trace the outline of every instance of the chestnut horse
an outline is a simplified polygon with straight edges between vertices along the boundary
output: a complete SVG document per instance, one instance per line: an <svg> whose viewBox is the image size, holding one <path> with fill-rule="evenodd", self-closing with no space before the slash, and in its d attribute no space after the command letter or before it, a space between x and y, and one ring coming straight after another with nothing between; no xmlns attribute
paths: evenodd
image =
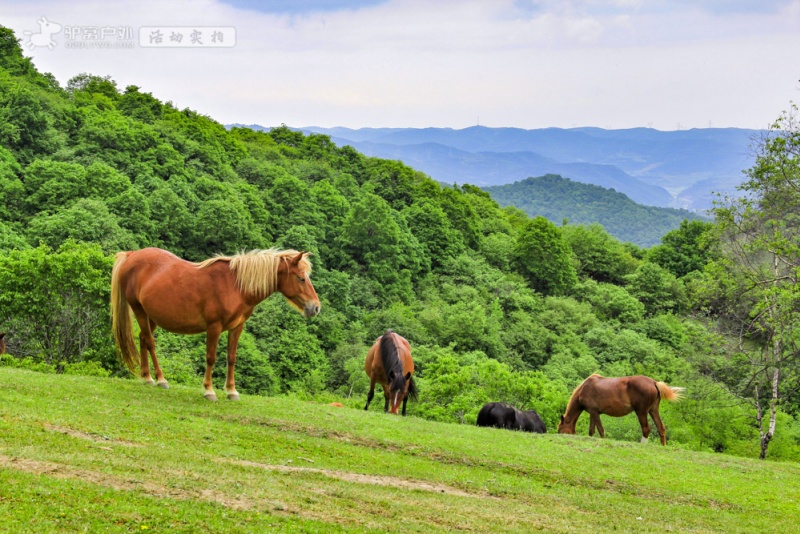
<svg viewBox="0 0 800 534"><path fill-rule="evenodd" d="M292 250L256 250L231 256L217 256L199 263L189 262L161 249L148 248L136 251L118 253L112 270L111 287L112 326L119 357L134 375L137 357L140 362L140 375L145 383L153 384L147 356L151 355L158 387L169 388L157 360L153 333L157 327L179 334L206 333L206 370L203 382L206 400L217 400L212 384L212 373L220 335L228 330L226 392L229 400L239 400L234 378L237 344L245 323L257 304L276 291L282 293L289 303L308 318L320 312L320 303L310 279L311 265L305 253ZM138 352L134 343L130 310L132 310L140 329Z"/></svg>
<svg viewBox="0 0 800 534"><path fill-rule="evenodd" d="M400 403L402 400L402 415L406 416L406 405L409 395L416 400L417 390L412 376L414 368L408 340L388 329L384 335L378 338L369 350L365 362L365 370L370 379L370 388L365 409L368 410L373 397L376 382L382 385L385 399L384 412L388 411L393 414L397 414Z"/></svg>
<svg viewBox="0 0 800 534"><path fill-rule="evenodd" d="M0 333L0 355L5 354L6 350L6 348L5 333Z"/></svg>
<svg viewBox="0 0 800 534"><path fill-rule="evenodd" d="M656 426L662 445L666 445L666 430L659 414L659 405L662 398L668 401L679 401L685 388L671 386L642 375L617 378L606 378L594 373L577 387L572 394L565 412L558 427L558 433L575 434L575 426L579 417L584 410L590 414L589 436L593 436L596 426L601 437L604 437L604 430L600 420L600 414L621 417L633 412L637 414L642 431L642 443L646 442L650 432L650 428L647 417L649 413Z"/></svg>

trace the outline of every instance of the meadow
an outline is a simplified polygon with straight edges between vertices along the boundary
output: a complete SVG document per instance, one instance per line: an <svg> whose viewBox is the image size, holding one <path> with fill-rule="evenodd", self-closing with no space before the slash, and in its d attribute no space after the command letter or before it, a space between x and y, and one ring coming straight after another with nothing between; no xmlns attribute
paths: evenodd
<svg viewBox="0 0 800 534"><path fill-rule="evenodd" d="M306 532L375 531L430 532L460 530L484 532L618 532L789 532L800 522L800 465L788 462L778 463L634 442L553 434L537 435L396 416L281 397L242 396L241 402L203 400L201 388L176 385L165 391L127 379L45 374L0 366L0 532Z"/></svg>

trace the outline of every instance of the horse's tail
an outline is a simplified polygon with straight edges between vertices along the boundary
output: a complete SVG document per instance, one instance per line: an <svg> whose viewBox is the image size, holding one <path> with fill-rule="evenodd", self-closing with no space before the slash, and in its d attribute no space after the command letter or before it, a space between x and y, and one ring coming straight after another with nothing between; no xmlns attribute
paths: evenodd
<svg viewBox="0 0 800 534"><path fill-rule="evenodd" d="M684 395L685 388L681 387L669 387L666 383L657 381L655 383L661 397L662 398L668 401L678 401L682 399Z"/></svg>
<svg viewBox="0 0 800 534"><path fill-rule="evenodd" d="M138 352L134 341L130 307L125 297L119 278L119 272L128 255L128 252L119 252L116 256L116 260L112 268L111 283L111 307L112 327L118 356L123 364L135 375L136 371L136 359Z"/></svg>

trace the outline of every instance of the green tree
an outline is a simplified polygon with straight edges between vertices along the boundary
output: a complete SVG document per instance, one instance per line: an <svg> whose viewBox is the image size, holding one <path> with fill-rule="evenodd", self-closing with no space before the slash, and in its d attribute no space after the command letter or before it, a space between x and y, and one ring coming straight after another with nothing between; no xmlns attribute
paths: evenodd
<svg viewBox="0 0 800 534"><path fill-rule="evenodd" d="M679 278L684 276L693 271L700 271L710 260L716 258L712 247L713 241L709 234L713 228L713 223L697 220L688 220L684 219L678 229L668 232L662 239L662 244L650 249L647 256L648 260L666 269Z"/></svg>
<svg viewBox="0 0 800 534"><path fill-rule="evenodd" d="M783 113L759 147L755 165L747 172L748 178L740 187L744 195L715 208L714 213L721 231L723 261L719 262L716 304L721 327L737 336L740 341L731 358L737 369L731 372L729 363L725 375L736 382L731 385L740 396L751 399L760 436L760 458L766 458L768 447L776 432L779 406L797 395L800 382L800 347L795 327L800 321L798 274L800 270L800 148L800 128L797 121L797 107L793 105L790 111Z"/></svg>
<svg viewBox="0 0 800 534"><path fill-rule="evenodd" d="M665 312L679 312L685 309L687 303L685 291L682 284L673 274L654 263L646 262L638 267L635 272L625 277L627 284L627 291L645 305L645 310L648 315L653 315Z"/></svg>
<svg viewBox="0 0 800 534"><path fill-rule="evenodd" d="M456 258L465 248L461 234L455 230L444 211L432 201L427 199L421 199L402 211L408 223L409 228L425 249L430 258L434 268L440 265L448 258Z"/></svg>
<svg viewBox="0 0 800 534"><path fill-rule="evenodd" d="M624 277L636 269L637 263L624 248L621 243L608 234L602 226L596 223L588 226L581 225L575 226L567 225L561 229L567 243L578 261L577 273L583 277L589 277L599 282L605 282L619 284L624 283Z"/></svg>
<svg viewBox="0 0 800 534"><path fill-rule="evenodd" d="M138 244L129 232L120 227L115 217L110 213L106 204L94 199L81 199L68 208L64 208L50 215L45 212L31 218L28 230L29 240L34 243L42 243L54 248L59 247L68 240L98 244L107 254L123 250L132 250L138 248Z"/></svg>
<svg viewBox="0 0 800 534"><path fill-rule="evenodd" d="M570 251L564 240L560 230L553 224L543 217L537 217L530 220L521 231L518 237L514 253L514 263L516 268L528 281L532 288L546 295L554 295L567 293L577 282L577 277L571 261Z"/></svg>
<svg viewBox="0 0 800 534"><path fill-rule="evenodd" d="M87 361L96 361L108 369L116 369L117 365L110 333L110 319L107 311L109 298L109 276L113 258L105 255L98 245L66 243L55 253L47 247L23 250L12 250L0 256L0 321L14 336L16 347L14 356L27 358L63 369L64 365Z"/></svg>

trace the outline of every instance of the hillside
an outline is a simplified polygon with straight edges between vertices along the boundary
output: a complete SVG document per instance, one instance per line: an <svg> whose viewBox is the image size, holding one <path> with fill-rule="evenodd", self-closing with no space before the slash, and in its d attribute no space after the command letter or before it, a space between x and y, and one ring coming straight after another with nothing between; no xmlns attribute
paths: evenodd
<svg viewBox="0 0 800 534"><path fill-rule="evenodd" d="M800 492L800 468L795 464L775 464L666 447L577 436L539 435L430 422L288 399L244 396L240 403L206 403L195 388L177 387L166 391L125 380L42 374L0 367L0 530L7 532L81 531L130 532L401 531L405 532L488 531L610 532L615 531L789 532L800 522L800 508L792 496Z"/></svg>
<svg viewBox="0 0 800 534"><path fill-rule="evenodd" d="M476 185L442 185L422 172L397 161L369 157L322 134L305 134L283 126L266 131L226 127L205 114L161 100L136 85L120 88L112 78L82 73L62 86L51 75L38 72L9 29L0 27L0 113L6 122L0 130L0 288L0 328L9 349L3 364L66 376L75 374L135 379L140 372L118 362L109 311L111 270L118 252L157 246L189 261L272 247L311 252L312 273L297 282L314 285L323 312L305 319L277 293L257 305L237 340L236 387L241 394L365 402L370 382L364 371L364 359L375 338L391 328L410 342L420 394L413 415L430 421L473 424L483 403L499 400L537 411L550 429L555 427L574 388L591 373L618 376L642 374L692 392L672 410L668 439L686 449L752 457L761 453L756 411L736 379L748 371L742 358L729 358L706 313L731 293L713 278L719 247L710 246L712 223L682 224L651 250L620 242L599 225L558 224L500 205ZM199 387L205 371L205 335L176 335L159 327L156 331L157 356L169 384ZM769 460L800 461L800 436L796 432L800 403L794 397L778 404L776 433L769 441ZM210 378L217 389L224 385L227 333L222 334ZM619 438L635 441L642 433L629 426ZM726 387L715 380L721 375L732 379ZM708 431L724 420L725 432Z"/></svg>
<svg viewBox="0 0 800 534"><path fill-rule="evenodd" d="M510 184L483 188L502 206L516 206L532 217L540 215L559 225L567 218L571 224L586 224L599 223L615 238L649 248L658 244L666 233L677 228L684 219L701 219L696 214L683 210L639 205L621 193L594 185L582 184L554 175L539 176Z"/></svg>

